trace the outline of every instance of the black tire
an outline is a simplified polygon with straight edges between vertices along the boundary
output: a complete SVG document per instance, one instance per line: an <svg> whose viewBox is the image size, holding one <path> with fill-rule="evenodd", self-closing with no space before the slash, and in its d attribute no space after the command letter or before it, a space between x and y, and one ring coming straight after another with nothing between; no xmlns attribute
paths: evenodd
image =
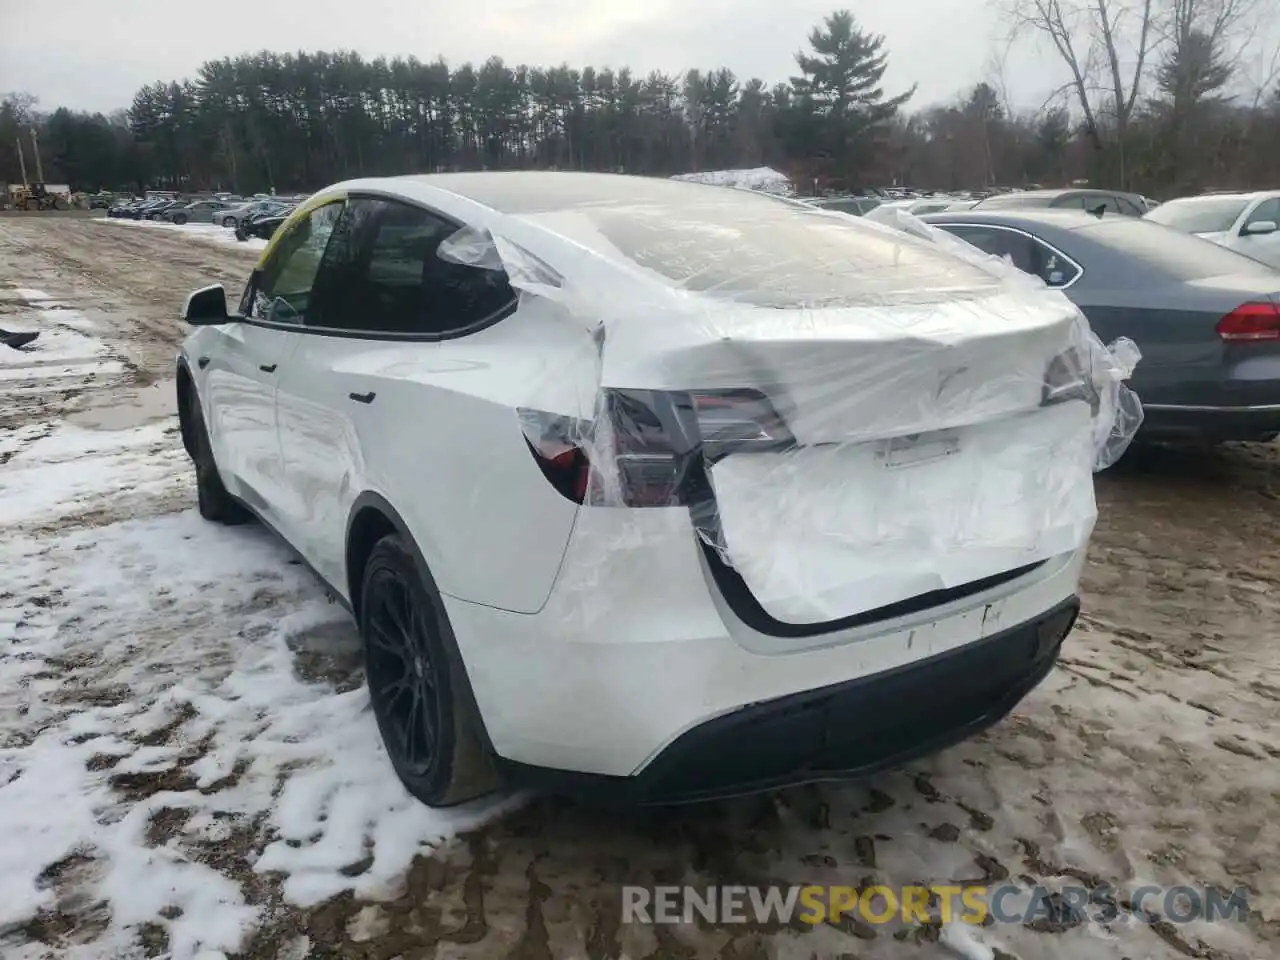
<svg viewBox="0 0 1280 960"><path fill-rule="evenodd" d="M182 214L178 214L174 216L173 221L176 225L182 225L186 224L188 219L186 215Z"/></svg>
<svg viewBox="0 0 1280 960"><path fill-rule="evenodd" d="M360 630L364 643L366 676L377 725L396 774L413 797L432 807L448 807L488 793L498 786L498 778L467 705L469 688L464 668L445 635L450 629L439 593L422 580L409 545L394 533L377 541L364 567L360 597Z"/></svg>
<svg viewBox="0 0 1280 960"><path fill-rule="evenodd" d="M242 524L252 519L249 511L229 494L221 480L208 437L198 397L192 388L188 394L188 421L194 451L192 457L195 470L199 513L204 520L230 526Z"/></svg>
<svg viewBox="0 0 1280 960"><path fill-rule="evenodd" d="M236 217L224 217L222 221L222 226L225 228L230 228L233 230L238 230L239 222Z"/></svg>

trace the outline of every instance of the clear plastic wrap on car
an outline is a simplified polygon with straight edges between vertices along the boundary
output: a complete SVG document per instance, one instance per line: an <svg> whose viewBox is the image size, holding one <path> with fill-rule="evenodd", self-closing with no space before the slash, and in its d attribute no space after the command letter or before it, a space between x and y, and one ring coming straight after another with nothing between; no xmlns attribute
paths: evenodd
<svg viewBox="0 0 1280 960"><path fill-rule="evenodd" d="M1119 460L1143 420L1140 401L1125 383L1141 356L1132 340L1101 344L1081 312L1062 293L918 219L898 213L862 220L764 198L750 200L763 223L747 222L704 189L683 206L555 210L534 216L501 216L484 229L465 228L441 245L440 256L481 269L502 269L521 297L546 301L590 338L593 388L559 409L521 409L519 426L548 482L582 509L551 600L568 616L607 617L590 596L596 584L616 573L612 555L643 551L665 540L670 550L702 550L704 564L738 578L767 616L785 624L817 624L848 618L1069 555L1086 544L1096 516L1091 474ZM778 256L778 231L792 231L796 243Z"/></svg>

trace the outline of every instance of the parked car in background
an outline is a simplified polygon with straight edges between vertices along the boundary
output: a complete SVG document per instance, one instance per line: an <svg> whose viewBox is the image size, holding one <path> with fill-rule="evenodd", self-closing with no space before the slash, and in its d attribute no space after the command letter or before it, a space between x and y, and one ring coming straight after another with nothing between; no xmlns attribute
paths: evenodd
<svg viewBox="0 0 1280 960"><path fill-rule="evenodd" d="M980 207L969 212L928 216L924 220L991 254L1009 258L1015 266L1061 290L1082 309L1096 333L1107 343L1121 336L1133 338L1143 355L1130 384L1142 400L1144 415L1141 435L1148 437L1191 437L1213 441L1268 441L1280 434L1280 273L1228 249L1144 219L1123 217L1098 217L1084 212L1019 210L988 212Z"/></svg>
<svg viewBox="0 0 1280 960"><path fill-rule="evenodd" d="M187 201L172 199L174 200L157 200L152 206L148 207L142 216L142 219L157 221L164 219L167 213L183 208L187 205Z"/></svg>
<svg viewBox="0 0 1280 960"><path fill-rule="evenodd" d="M981 200L972 209L981 210L1007 210L1038 207L1060 209L1071 209L1117 213L1140 218L1147 212L1147 204L1140 195L1126 192L1088 188L1029 190L997 194Z"/></svg>
<svg viewBox="0 0 1280 960"><path fill-rule="evenodd" d="M954 197L946 196L933 196L902 200L889 201L880 206L884 209L899 209L916 216L942 211L958 201Z"/></svg>
<svg viewBox="0 0 1280 960"><path fill-rule="evenodd" d="M200 514L223 523L258 514L305 558L359 622L372 709L393 767L411 794L432 805L454 804L509 779L655 802L698 799L868 773L965 739L1006 715L1050 671L1077 613L1076 589L1093 521L1093 388L1068 352L1087 348L1075 309L1017 289L938 245L756 193L661 179L578 173L512 172L364 179L320 191L288 219L234 307L218 285L190 294L176 380L182 442L194 462ZM509 230L529 293L515 290L486 235ZM912 535L883 542L886 518Z"/></svg>
<svg viewBox="0 0 1280 960"><path fill-rule="evenodd" d="M874 197L841 197L827 198L823 197L809 200L813 205L823 209L852 214L858 216L862 216L882 203L881 199Z"/></svg>
<svg viewBox="0 0 1280 960"><path fill-rule="evenodd" d="M127 219L140 220L147 219L148 213L162 208L172 202L171 200L154 198L140 201L126 208L124 215Z"/></svg>
<svg viewBox="0 0 1280 960"><path fill-rule="evenodd" d="M292 212L298 204L275 204L270 208L248 216L234 229L237 240L245 241L251 238L269 239Z"/></svg>
<svg viewBox="0 0 1280 960"><path fill-rule="evenodd" d="M211 223L215 214L225 209L228 205L221 201L213 200L200 200L188 204L176 206L163 212L163 219L178 225L182 225L189 222L198 223Z"/></svg>
<svg viewBox="0 0 1280 960"><path fill-rule="evenodd" d="M1280 269L1280 190L1232 194L1216 194L1170 200L1146 214L1145 219L1182 231L1219 244Z"/></svg>
<svg viewBox="0 0 1280 960"><path fill-rule="evenodd" d="M273 200L255 200L229 206L215 213L211 221L217 225L234 229L244 220L251 215L281 208L283 205Z"/></svg>

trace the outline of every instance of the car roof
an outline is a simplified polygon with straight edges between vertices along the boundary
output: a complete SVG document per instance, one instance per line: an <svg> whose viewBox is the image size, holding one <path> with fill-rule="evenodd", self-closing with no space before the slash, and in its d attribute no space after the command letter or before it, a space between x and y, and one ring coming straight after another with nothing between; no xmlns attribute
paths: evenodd
<svg viewBox="0 0 1280 960"><path fill-rule="evenodd" d="M1051 188L1049 189L1023 190L998 193L982 199L991 199L1008 197L1025 198L1051 198L1071 193L1094 190L1091 188Z"/></svg>
<svg viewBox="0 0 1280 960"><path fill-rule="evenodd" d="M1261 191L1252 191L1213 193L1174 198L1167 203L1194 203L1218 200L1230 200L1251 201L1257 199L1268 199L1280 196L1280 190L1265 190Z"/></svg>
<svg viewBox="0 0 1280 960"><path fill-rule="evenodd" d="M641 176L567 171L494 171L415 175L381 178L382 187L395 190L398 185L406 188L405 197L413 198L412 186L418 185L439 189L503 214L522 215L599 205L656 202L680 202L690 196L692 190L713 191L717 198L729 193L758 196L757 191L735 190L724 186Z"/></svg>
<svg viewBox="0 0 1280 960"><path fill-rule="evenodd" d="M1082 210L1055 208L1013 208L997 210L986 210L978 207L971 210L925 214L921 218L930 223L981 223L1027 229L1047 227L1062 230L1072 230L1082 228L1099 221L1099 216ZM1120 214L1102 214L1111 217L1124 216Z"/></svg>
<svg viewBox="0 0 1280 960"><path fill-rule="evenodd" d="M489 229L506 217L506 238L560 272L588 271L580 254L587 249L626 277L683 295L704 294L717 301L785 309L933 301L960 288L979 294L998 293L1001 282L991 272L948 255L919 238L904 238L895 230L756 191L656 178L581 172L511 171L458 173L351 180L316 193L301 210L347 195L367 193L429 206L474 228ZM742 229L750 223L758 228L745 235Z"/></svg>

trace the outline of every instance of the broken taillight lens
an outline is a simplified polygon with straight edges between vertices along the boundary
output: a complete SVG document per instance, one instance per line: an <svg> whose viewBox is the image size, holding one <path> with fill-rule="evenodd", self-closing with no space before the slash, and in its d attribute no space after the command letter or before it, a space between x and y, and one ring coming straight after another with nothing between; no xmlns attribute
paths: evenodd
<svg viewBox="0 0 1280 960"><path fill-rule="evenodd" d="M665 391L607 389L602 392L598 415L592 422L526 409L519 410L522 431L543 473L562 495L576 502L604 506L647 507L690 506L707 501L711 494L705 466L731 454L785 450L796 444L790 430L767 397L757 390Z"/></svg>
<svg viewBox="0 0 1280 960"><path fill-rule="evenodd" d="M1221 319L1217 325L1216 330L1221 340L1228 342L1253 341L1273 341L1280 340L1280 304L1272 302L1250 302L1241 305Z"/></svg>

